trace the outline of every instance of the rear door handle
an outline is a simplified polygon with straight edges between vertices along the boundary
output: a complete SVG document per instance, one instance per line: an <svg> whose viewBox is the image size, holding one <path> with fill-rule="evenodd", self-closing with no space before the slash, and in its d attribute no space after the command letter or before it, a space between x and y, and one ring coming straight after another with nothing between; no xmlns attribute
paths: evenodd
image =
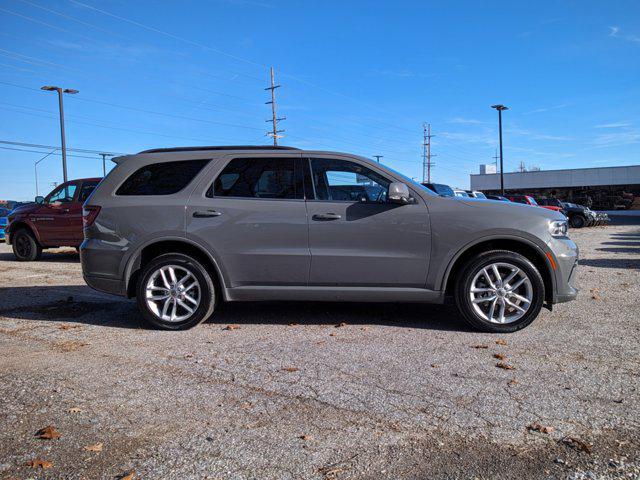
<svg viewBox="0 0 640 480"><path fill-rule="evenodd" d="M342 218L342 216L338 214L332 213L326 213L324 214L316 214L312 216L312 219L318 221L323 221L338 220Z"/></svg>
<svg viewBox="0 0 640 480"><path fill-rule="evenodd" d="M193 217L196 218L202 218L217 217L222 215L222 213L214 210L209 210L205 211L197 211L193 213Z"/></svg>

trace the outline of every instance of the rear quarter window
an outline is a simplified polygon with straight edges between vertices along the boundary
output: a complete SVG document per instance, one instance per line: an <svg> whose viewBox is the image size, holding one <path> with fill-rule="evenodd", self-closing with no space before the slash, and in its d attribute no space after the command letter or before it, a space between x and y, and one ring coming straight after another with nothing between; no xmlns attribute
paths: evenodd
<svg viewBox="0 0 640 480"><path fill-rule="evenodd" d="M143 196L154 195L169 195L179 192L189 184L208 162L210 160L184 160L182 161L166 162L146 165L137 170L131 175L127 179L116 191L116 195L132 196L133 195Z"/></svg>

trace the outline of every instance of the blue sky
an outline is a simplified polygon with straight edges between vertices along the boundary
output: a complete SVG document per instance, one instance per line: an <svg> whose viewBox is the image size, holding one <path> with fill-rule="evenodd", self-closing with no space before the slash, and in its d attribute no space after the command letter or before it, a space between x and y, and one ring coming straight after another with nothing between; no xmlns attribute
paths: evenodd
<svg viewBox="0 0 640 480"><path fill-rule="evenodd" d="M212 0L208 1L42 0L0 0L0 140L59 146L56 94L38 90L46 84L81 90L78 95L65 97L68 147L128 153L159 146L218 144L267 144L269 109L267 102L268 66L276 67L279 106L288 145L384 156L383 161L411 177L421 178L422 122L432 123L434 161L433 180L465 187L480 163L491 162L497 146L497 114L489 106L500 102L511 107L504 115L505 171L514 171L520 162L545 169L640 164L640 3L636 1L495 2L351 1ZM0 198L25 199L35 196L34 163L46 153L15 151L41 149L0 144ZM100 157L71 151L80 157L69 157L69 178L101 175ZM62 178L60 157L52 155L38 165L40 194Z"/></svg>

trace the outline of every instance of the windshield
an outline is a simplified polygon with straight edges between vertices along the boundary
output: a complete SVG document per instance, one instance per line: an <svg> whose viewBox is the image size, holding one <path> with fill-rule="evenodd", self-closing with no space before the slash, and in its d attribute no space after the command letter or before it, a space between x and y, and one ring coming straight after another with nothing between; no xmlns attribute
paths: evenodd
<svg viewBox="0 0 640 480"><path fill-rule="evenodd" d="M448 185L442 184L431 184L432 187L435 192L442 196L448 197L452 197L455 195L452 189Z"/></svg>
<svg viewBox="0 0 640 480"><path fill-rule="evenodd" d="M477 199L478 198L482 198L486 199L487 197L481 192L474 192Z"/></svg>
<svg viewBox="0 0 640 480"><path fill-rule="evenodd" d="M538 204L534 198L532 197L526 197L528 198L531 205L538 205Z"/></svg>

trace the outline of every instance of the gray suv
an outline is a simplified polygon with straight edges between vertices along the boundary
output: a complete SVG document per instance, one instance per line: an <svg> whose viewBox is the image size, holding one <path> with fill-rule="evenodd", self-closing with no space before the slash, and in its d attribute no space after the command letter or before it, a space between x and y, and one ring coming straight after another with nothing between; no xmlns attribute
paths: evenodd
<svg viewBox="0 0 640 480"><path fill-rule="evenodd" d="M442 303L452 297L462 315L473 327L490 332L513 332L533 322L543 306L575 299L577 292L573 285L579 250L567 236L566 218L558 212L519 204L441 196L377 162L350 154L302 150L286 147L191 147L149 150L113 159L117 164L84 204L84 239L80 251L85 281L96 290L136 298L142 315L152 326L173 330L189 328L211 317L220 301L284 300Z"/></svg>

